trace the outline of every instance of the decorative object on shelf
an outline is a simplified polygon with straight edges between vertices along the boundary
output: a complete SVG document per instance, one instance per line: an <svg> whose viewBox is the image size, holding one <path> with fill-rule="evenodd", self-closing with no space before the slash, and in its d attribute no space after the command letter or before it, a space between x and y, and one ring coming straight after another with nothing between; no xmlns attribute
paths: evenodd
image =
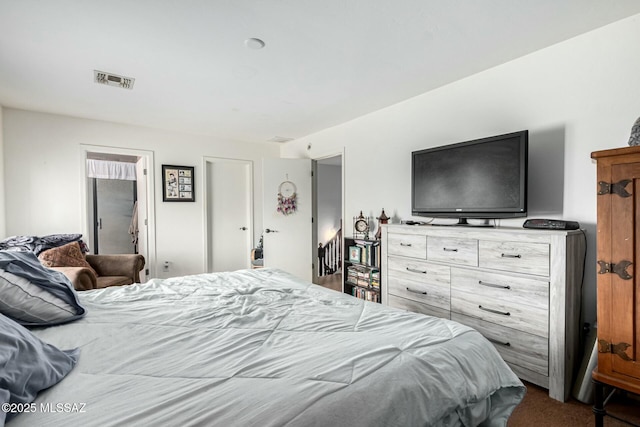
<svg viewBox="0 0 640 427"><path fill-rule="evenodd" d="M194 167L166 165L162 165L163 189L163 202L195 202L194 177Z"/></svg>
<svg viewBox="0 0 640 427"><path fill-rule="evenodd" d="M632 128L628 144L630 146L636 146L640 145L640 116L635 122Z"/></svg>
<svg viewBox="0 0 640 427"><path fill-rule="evenodd" d="M391 219L385 214L384 207L381 214L378 218L377 216L378 224L378 228L375 237L376 241L381 239L382 230L381 225L386 224L387 224L389 219Z"/></svg>
<svg viewBox="0 0 640 427"><path fill-rule="evenodd" d="M297 189L294 183L288 180L288 175L287 180L283 181L279 186L278 191L278 201L277 212L281 213L286 216L295 213L297 209L297 204L296 200L297 194L296 195Z"/></svg>
<svg viewBox="0 0 640 427"><path fill-rule="evenodd" d="M354 218L354 237L358 237L368 239L369 233L369 217L364 217L362 211L360 211L360 215Z"/></svg>
<svg viewBox="0 0 640 427"><path fill-rule="evenodd" d="M349 261L355 263L360 263L361 261L361 247L357 246L350 246L349 249Z"/></svg>

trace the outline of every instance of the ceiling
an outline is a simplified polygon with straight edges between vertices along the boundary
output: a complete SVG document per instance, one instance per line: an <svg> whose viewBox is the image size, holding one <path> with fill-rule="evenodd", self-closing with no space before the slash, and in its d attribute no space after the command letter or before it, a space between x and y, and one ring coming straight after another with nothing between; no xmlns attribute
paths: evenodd
<svg viewBox="0 0 640 427"><path fill-rule="evenodd" d="M639 12L640 1L634 0L188 0L176 1L144 0L0 0L0 106L75 116L213 136L222 140L264 142L274 137L299 138L339 124ZM132 90L93 83L95 69L136 79ZM246 38L259 38L267 44L260 51L245 47Z"/></svg>

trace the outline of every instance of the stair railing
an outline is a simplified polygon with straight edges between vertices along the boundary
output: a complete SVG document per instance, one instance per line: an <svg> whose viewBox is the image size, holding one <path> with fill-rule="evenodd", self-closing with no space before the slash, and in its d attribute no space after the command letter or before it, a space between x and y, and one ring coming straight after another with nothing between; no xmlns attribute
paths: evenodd
<svg viewBox="0 0 640 427"><path fill-rule="evenodd" d="M318 276L323 276L333 274L338 271L342 263L342 229L340 228L332 238L325 244L319 243L318 252L318 265L319 267Z"/></svg>

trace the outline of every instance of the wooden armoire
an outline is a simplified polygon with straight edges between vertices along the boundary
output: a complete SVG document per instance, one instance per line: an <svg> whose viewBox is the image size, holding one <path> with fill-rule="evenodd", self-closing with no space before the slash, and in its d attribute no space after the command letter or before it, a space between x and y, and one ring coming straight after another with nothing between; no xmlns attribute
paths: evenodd
<svg viewBox="0 0 640 427"><path fill-rule="evenodd" d="M592 375L596 389L594 412L598 418L598 411L603 409L603 384L640 395L640 276L640 268L636 268L640 263L640 147L626 147L593 152L591 156L597 163L597 304L598 364Z"/></svg>

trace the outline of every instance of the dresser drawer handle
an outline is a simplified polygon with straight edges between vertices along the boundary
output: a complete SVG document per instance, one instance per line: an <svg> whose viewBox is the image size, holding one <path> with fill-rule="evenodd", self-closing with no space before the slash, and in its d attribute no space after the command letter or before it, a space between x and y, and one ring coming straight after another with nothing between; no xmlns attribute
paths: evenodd
<svg viewBox="0 0 640 427"><path fill-rule="evenodd" d="M412 245L413 244L400 242L400 246L411 247Z"/></svg>
<svg viewBox="0 0 640 427"><path fill-rule="evenodd" d="M406 287L406 290L409 292L417 294L426 295L427 295L427 292L425 291L420 291L412 289L408 287Z"/></svg>
<svg viewBox="0 0 640 427"><path fill-rule="evenodd" d="M478 281L478 284L483 286L496 288L503 289L510 289L512 288L508 285L502 285L485 282L481 281Z"/></svg>
<svg viewBox="0 0 640 427"><path fill-rule="evenodd" d="M406 267L406 270L410 272L418 273L423 274L427 274L427 271L423 270L414 269L409 267Z"/></svg>
<svg viewBox="0 0 640 427"><path fill-rule="evenodd" d="M454 248L450 248L444 247L443 250L449 252L458 252L458 249Z"/></svg>
<svg viewBox="0 0 640 427"><path fill-rule="evenodd" d="M510 316L510 312L504 312L492 309L486 308L481 305L479 305L479 309L496 314L504 315L506 316Z"/></svg>
<svg viewBox="0 0 640 427"><path fill-rule="evenodd" d="M507 254L503 253L502 252L501 257L506 258L521 258L521 255L519 254Z"/></svg>
<svg viewBox="0 0 640 427"><path fill-rule="evenodd" d="M503 346L509 347L511 346L510 342L505 342L494 339L487 337L487 340L495 344L497 344Z"/></svg>

